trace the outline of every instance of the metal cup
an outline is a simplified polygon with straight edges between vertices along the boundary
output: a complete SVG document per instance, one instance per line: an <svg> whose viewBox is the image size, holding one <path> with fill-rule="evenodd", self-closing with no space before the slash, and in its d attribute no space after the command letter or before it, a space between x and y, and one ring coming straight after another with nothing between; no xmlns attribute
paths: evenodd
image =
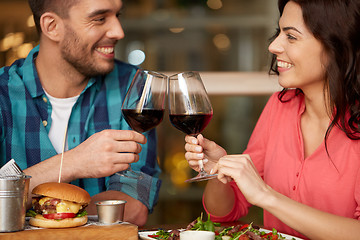
<svg viewBox="0 0 360 240"><path fill-rule="evenodd" d="M31 176L21 175L15 176L8 176L0 177L0 232L12 232L24 230L25 224L26 203L28 198L29 184Z"/></svg>
<svg viewBox="0 0 360 240"><path fill-rule="evenodd" d="M124 217L124 212L126 201L122 200L108 200L104 201L100 201L95 203L97 208L98 218L99 223L110 224L120 222L122 222Z"/></svg>

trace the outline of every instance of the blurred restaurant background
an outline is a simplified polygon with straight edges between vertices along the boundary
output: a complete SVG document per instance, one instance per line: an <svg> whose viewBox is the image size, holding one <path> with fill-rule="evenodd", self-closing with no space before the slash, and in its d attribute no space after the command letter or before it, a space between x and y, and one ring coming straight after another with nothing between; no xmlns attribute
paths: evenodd
<svg viewBox="0 0 360 240"><path fill-rule="evenodd" d="M270 56L267 50L269 39L275 31L278 19L277 0L123 0L125 6L120 20L125 32L125 38L117 43L116 58L139 66L146 69L167 73L175 73L189 70L200 71L212 103L214 112L213 118L203 133L205 137L215 141L226 149L229 154L240 154L246 147L247 142L259 116L270 94L279 89L276 78L267 76ZM204 210L202 206L202 192L206 182L190 183L183 182L196 174L188 165L184 157L184 134L171 126L166 112L163 121L158 128L159 143L158 148L159 156L158 160L163 172L161 176L162 184L158 203L149 218L147 225L151 226L161 223L173 224L190 222L199 216ZM0 0L0 67L11 64L15 59L26 57L29 51L38 44L38 38L27 0ZM248 216L242 220L262 224L262 210L252 206Z"/></svg>

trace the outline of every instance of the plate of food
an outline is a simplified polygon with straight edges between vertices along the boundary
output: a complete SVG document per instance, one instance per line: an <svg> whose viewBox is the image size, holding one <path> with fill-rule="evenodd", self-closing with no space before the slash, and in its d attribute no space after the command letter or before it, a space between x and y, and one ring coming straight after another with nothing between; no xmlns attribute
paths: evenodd
<svg viewBox="0 0 360 240"><path fill-rule="evenodd" d="M300 240L300 238L277 232L276 229L270 230L265 229L254 226L251 224L241 224L234 226L221 226L221 224L212 222L208 217L208 221L203 221L201 216L195 220L188 225L185 229L165 230L160 229L155 231L139 231L139 238L143 240L180 240L180 232L186 231L188 230L211 231L215 232L215 240L249 240L254 239L256 240L269 239Z"/></svg>

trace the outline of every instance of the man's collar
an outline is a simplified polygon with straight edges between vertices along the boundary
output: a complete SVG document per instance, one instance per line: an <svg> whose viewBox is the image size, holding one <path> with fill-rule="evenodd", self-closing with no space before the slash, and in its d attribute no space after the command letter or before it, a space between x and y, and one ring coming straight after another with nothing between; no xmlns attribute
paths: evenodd
<svg viewBox="0 0 360 240"><path fill-rule="evenodd" d="M22 69L23 67L22 75L23 81L28 90L30 94L33 98L41 95L44 93L40 83L38 75L35 64L35 60L38 54L39 48L39 46L36 46L36 47L32 49L28 55L25 60Z"/></svg>

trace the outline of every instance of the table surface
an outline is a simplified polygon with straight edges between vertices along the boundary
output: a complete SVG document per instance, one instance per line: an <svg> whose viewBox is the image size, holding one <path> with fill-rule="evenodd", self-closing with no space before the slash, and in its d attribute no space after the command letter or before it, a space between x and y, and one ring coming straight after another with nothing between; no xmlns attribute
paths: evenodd
<svg viewBox="0 0 360 240"><path fill-rule="evenodd" d="M52 240L70 240L72 239L87 240L91 239L108 240L114 239L119 240L138 240L138 226L131 224L125 223L120 224L108 225L87 225L79 227L58 229L33 229L15 232L7 233L0 233L0 240L37 240L41 239Z"/></svg>
<svg viewBox="0 0 360 240"><path fill-rule="evenodd" d="M143 227L139 227L135 225L131 224L124 223L122 224L116 224L107 226L91 225L86 225L81 227L58 229L36 229L7 233L0 233L0 239L3 240L34 240L44 239L49 240L55 239L58 240L82 239L86 240L91 239L97 239L101 240L105 239L128 240L138 240L138 231L155 231L159 229L169 230L178 229L182 229L186 228L189 223L179 224L166 224L152 225ZM230 222L228 223L222 223L222 226L231 226L244 223L240 222Z"/></svg>

